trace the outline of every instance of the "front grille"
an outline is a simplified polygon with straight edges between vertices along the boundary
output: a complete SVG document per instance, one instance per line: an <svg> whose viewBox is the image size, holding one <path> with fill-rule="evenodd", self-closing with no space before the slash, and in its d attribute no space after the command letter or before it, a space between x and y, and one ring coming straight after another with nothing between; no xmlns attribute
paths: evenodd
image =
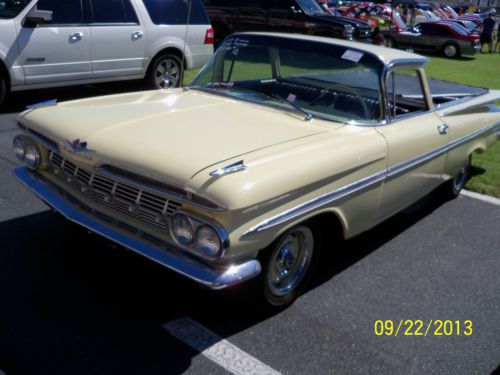
<svg viewBox="0 0 500 375"><path fill-rule="evenodd" d="M77 166L56 153L51 151L49 154L49 158L53 173L63 180L67 183L79 188L81 192L85 194L98 204L102 205L140 221L164 229L168 229L168 218L176 212L181 205L180 203L169 199L159 194L139 188L130 185L105 176L90 170L86 170Z"/></svg>

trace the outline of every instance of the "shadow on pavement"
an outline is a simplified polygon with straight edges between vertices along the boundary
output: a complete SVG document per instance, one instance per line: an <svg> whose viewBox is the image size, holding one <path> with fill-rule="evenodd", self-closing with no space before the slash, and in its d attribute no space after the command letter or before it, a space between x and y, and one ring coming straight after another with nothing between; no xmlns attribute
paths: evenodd
<svg viewBox="0 0 500 375"><path fill-rule="evenodd" d="M222 337L228 337L268 319L277 313L262 309L238 295L239 288L223 293L205 290L152 262L122 249L104 245L98 238L69 223L50 210L0 223L0 368L7 374L180 374L187 370L198 353L176 339L161 327L164 323L184 317L189 317L202 323ZM412 214L400 214L366 233L343 243L338 251L327 254L328 260L320 270L312 287L318 286L366 256L439 207L444 202L432 194Z"/></svg>

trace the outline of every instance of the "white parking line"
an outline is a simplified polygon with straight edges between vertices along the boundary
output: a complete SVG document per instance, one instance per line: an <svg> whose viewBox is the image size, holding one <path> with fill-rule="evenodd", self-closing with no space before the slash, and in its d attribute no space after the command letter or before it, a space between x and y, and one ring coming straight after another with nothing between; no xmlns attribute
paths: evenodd
<svg viewBox="0 0 500 375"><path fill-rule="evenodd" d="M500 199L498 198L493 197L481 194L466 190L461 190L461 195L480 200L489 203L500 206Z"/></svg>
<svg viewBox="0 0 500 375"><path fill-rule="evenodd" d="M181 318L162 325L170 334L196 350L209 359L233 374L238 375L282 375L226 340L218 336L199 323L189 318Z"/></svg>

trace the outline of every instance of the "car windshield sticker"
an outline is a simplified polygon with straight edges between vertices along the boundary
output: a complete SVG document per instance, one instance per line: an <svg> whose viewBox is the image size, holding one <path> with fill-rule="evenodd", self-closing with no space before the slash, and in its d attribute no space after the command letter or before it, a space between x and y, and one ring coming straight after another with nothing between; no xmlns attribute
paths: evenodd
<svg viewBox="0 0 500 375"><path fill-rule="evenodd" d="M346 50L344 54L343 53L342 58L353 62L358 63L362 57L363 57L364 53L352 50Z"/></svg>
<svg viewBox="0 0 500 375"><path fill-rule="evenodd" d="M234 38L224 43L224 44L221 48L224 50L230 51L233 55L237 56L239 52L239 49L243 47L247 47L250 42L247 40L239 38Z"/></svg>

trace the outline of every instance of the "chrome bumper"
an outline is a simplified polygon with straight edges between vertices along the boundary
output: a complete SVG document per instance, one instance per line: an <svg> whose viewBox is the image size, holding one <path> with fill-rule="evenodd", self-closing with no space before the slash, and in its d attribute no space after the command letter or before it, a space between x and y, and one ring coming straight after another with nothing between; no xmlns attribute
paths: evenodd
<svg viewBox="0 0 500 375"><path fill-rule="evenodd" d="M261 266L258 260L250 260L240 264L233 264L220 269L214 269L185 256L174 248L168 249L160 249L140 239L107 225L70 203L54 190L46 180L40 174L25 167L21 166L15 169L13 173L15 177L36 194L42 200L69 220L74 222L114 242L162 265L196 282L212 289L222 289L242 282L259 274L261 270Z"/></svg>

